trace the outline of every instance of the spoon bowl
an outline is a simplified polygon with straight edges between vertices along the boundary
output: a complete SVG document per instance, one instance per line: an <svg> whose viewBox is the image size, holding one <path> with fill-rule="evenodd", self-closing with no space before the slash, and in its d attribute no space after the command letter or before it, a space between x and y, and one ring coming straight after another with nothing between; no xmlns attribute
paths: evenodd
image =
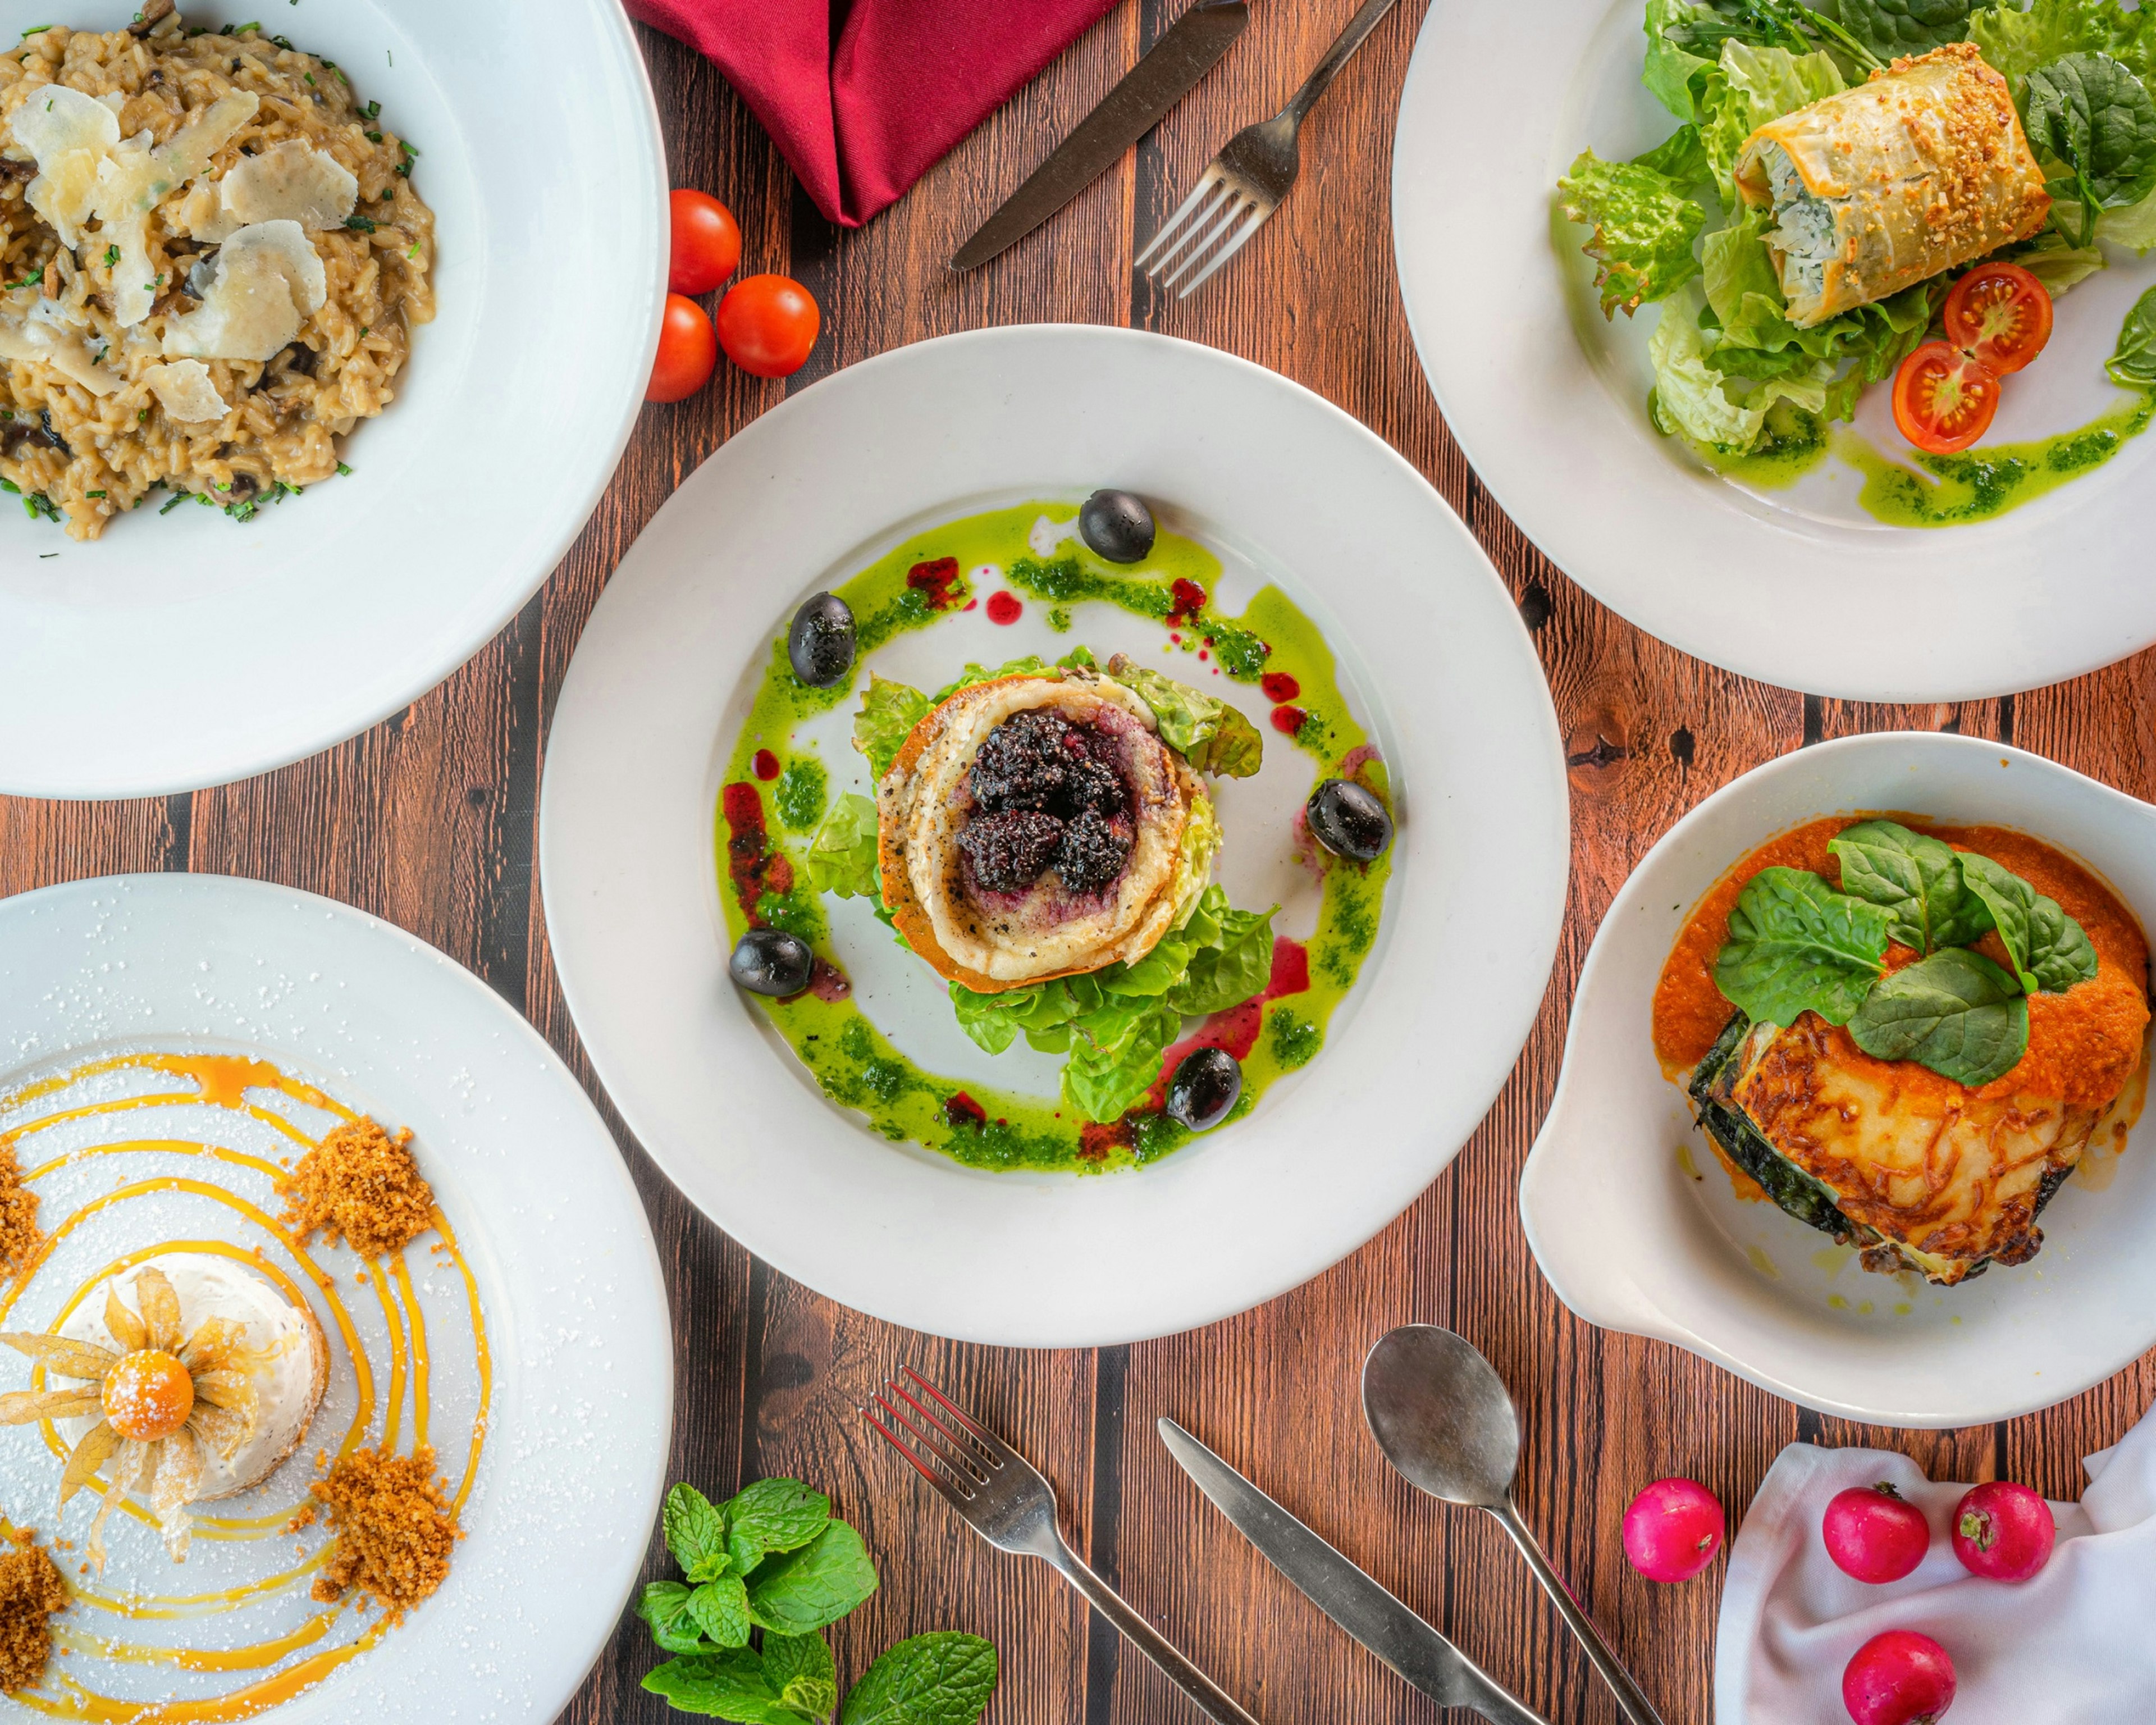
<svg viewBox="0 0 2156 1725"><path fill-rule="evenodd" d="M1398 1327L1379 1340L1366 1359L1363 1378L1363 1409L1373 1435L1392 1466L1421 1491L1455 1504L1493 1510L1508 1503L1520 1448L1517 1414L1505 1384L1482 1355L1462 1337L1439 1327L1417 1324Z"/></svg>

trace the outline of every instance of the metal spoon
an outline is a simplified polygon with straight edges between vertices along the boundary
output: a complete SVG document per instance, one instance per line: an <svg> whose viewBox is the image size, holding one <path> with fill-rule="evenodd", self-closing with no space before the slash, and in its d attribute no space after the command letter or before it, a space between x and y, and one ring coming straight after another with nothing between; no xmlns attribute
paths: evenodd
<svg viewBox="0 0 2156 1725"><path fill-rule="evenodd" d="M1415 1486L1442 1500L1490 1512L1510 1535L1599 1672L1609 1685L1630 1725L1664 1724L1551 1565L1512 1502L1512 1488L1518 1460L1519 1436L1516 1410L1502 1381L1481 1353L1454 1332L1434 1326L1406 1324L1383 1336L1368 1355L1363 1371L1363 1408L1373 1434L1391 1464Z"/></svg>

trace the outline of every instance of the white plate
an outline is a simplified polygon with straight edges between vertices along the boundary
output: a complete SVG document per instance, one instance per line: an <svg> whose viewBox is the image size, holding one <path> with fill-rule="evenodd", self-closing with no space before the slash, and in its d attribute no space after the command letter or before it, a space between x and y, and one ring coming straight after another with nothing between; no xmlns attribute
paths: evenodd
<svg viewBox="0 0 2156 1725"><path fill-rule="evenodd" d="M254 8L224 0L182 9L191 24L254 19L336 62L421 154L414 182L438 217L437 319L418 330L394 403L346 441L352 471L239 524L191 504L162 517L154 501L80 546L53 525L0 511L0 792L43 797L124 797L192 789L270 769L344 740L430 690L502 628L557 565L602 495L640 406L664 299L666 177L655 110L629 23L613 0L354 0ZM137 10L134 0L0 0L0 42L37 23L118 28Z"/></svg>
<svg viewBox="0 0 2156 1725"><path fill-rule="evenodd" d="M2029 831L2078 859L2107 880L2145 928L2156 927L2156 809L2041 758L1994 742L1935 733L1884 733L1799 750L1747 773L1688 814L1644 858L1606 913L1581 973L1558 1089L1522 1178L1522 1219L1542 1269L1566 1304L1590 1323L1676 1343L1790 1400L1857 1420L1902 1426L1954 1427L2000 1420L2065 1399L2117 1372L2156 1343L2156 1168L2145 1118L2118 1154L2093 1154L2044 1211L2042 1250L2027 1266L1996 1267L1953 1290L1868 1271L1771 1204L1740 1202L1693 1120L1686 1095L1660 1072L1651 1043L1650 1002L1661 968L1691 907L1729 867L1779 831L1837 812L1902 810L1945 822L1995 824Z"/></svg>
<svg viewBox="0 0 2156 1725"><path fill-rule="evenodd" d="M1173 1332L1236 1312L1299 1283L1370 1237L1443 1169L1496 1095L1539 1007L1562 916L1568 841L1561 743L1539 665L1510 598L1458 519L1400 456L1346 415L1276 375L1216 352L1146 333L1038 325L948 337L892 352L823 381L738 434L675 495L622 564L578 647L549 740L540 827L545 911L567 998L597 1070L641 1142L693 1201L752 1250L826 1295L909 1327L991 1343L1088 1347ZM862 567L909 529L1034 497L1079 498L1098 484L1132 485L1158 504L1168 523L1275 578L1324 627L1359 711L1385 752L1402 818L1380 938L1318 1060L1269 1091L1256 1114L1141 1172L1091 1178L983 1173L886 1142L827 1103L727 979L714 846L714 803L748 686L800 599Z"/></svg>
<svg viewBox="0 0 2156 1725"><path fill-rule="evenodd" d="M1676 125L1640 84L1644 0L1547 0L1530 7L1436 0L1425 21L1404 85L1394 156L1394 215L1401 290L1420 358L1451 430L1501 506L1568 575L1642 629L1688 652L1752 677L1826 696L1902 702L1960 701L2022 690L2090 671L2156 641L2156 585L2148 582L2145 511L2156 434L2143 434L2102 468L1984 524L1928 531L1883 526L1855 506L1859 475L1835 457L1789 491L1750 490L1708 473L1647 421L1645 341L1660 310L1604 322L1577 228L1556 213L1554 184L1583 149L1620 159L1661 141ZM2112 265L2061 298L2052 343L2036 365L2011 379L1990 442L2046 437L2083 424L2126 398L2102 375L2128 307L2156 278L2156 261L2112 249ZM1856 428L1885 454L1901 450L1882 385L1868 392Z"/></svg>
<svg viewBox="0 0 2156 1725"><path fill-rule="evenodd" d="M208 875L111 876L0 901L0 1123L13 1128L60 1099L18 1100L24 1084L128 1052L239 1055L264 1060L386 1123L413 1127L414 1149L472 1272L493 1361L486 1436L448 1580L397 1631L275 1712L277 1719L546 1722L556 1717L610 1635L636 1577L662 1486L670 1430L672 1348L666 1296L644 1212L609 1134L573 1076L526 1024L478 979L409 934L333 901L271 886ZM266 1248L266 1266L297 1281L331 1337L331 1386L298 1455L260 1489L197 1511L203 1518L272 1515L303 1499L316 1450L336 1450L357 1409L351 1353L326 1293L273 1234L203 1194L113 1189L200 1170L163 1152L76 1158L33 1183L49 1232L79 1204L110 1200L67 1235L8 1312L5 1327L44 1329L74 1285L121 1255L184 1238ZM464 1475L480 1384L465 1286L428 1235L406 1255L432 1358L430 1437L453 1488ZM115 1516L103 1590L185 1595L225 1589L294 1565L289 1537L223 1540L201 1519L185 1570L176 1572L146 1525ZM270 1158L297 1149L256 1115L219 1107L163 1106L56 1125L19 1142L23 1169L96 1141L180 1138ZM302 1581L223 1615L116 1620L80 1603L54 1628L139 1643L229 1646L276 1638L316 1614ZM353 1633L341 1618L322 1640L260 1669L204 1674L70 1652L59 1671L105 1694L194 1697L276 1676ZM74 1540L71 1574L90 1515L86 1495L55 1518L59 1465L31 1426L0 1428L0 1473L11 1517ZM310 1249L345 1300L382 1392L387 1317L346 1247ZM223 1163L213 1183L276 1214L264 1176ZM83 1086L184 1093L192 1083L126 1069ZM317 1132L329 1118L256 1088L246 1096ZM7 1389L27 1384L29 1363L8 1353L0 1358ZM407 1384L398 1449L409 1451L417 1409ZM360 1440L381 1442L384 1394ZM321 1551L320 1527L299 1542Z"/></svg>

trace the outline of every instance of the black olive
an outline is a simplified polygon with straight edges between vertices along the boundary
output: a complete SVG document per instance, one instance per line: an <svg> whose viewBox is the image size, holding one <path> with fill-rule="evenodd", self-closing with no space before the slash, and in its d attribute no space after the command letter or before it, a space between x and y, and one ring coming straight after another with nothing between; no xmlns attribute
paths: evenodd
<svg viewBox="0 0 2156 1725"><path fill-rule="evenodd" d="M801 993L811 981L814 961L812 947L798 937L778 929L766 927L749 930L734 948L729 961L729 973L737 984L752 993L781 998Z"/></svg>
<svg viewBox="0 0 2156 1725"><path fill-rule="evenodd" d="M1312 834L1327 850L1363 863L1375 860L1389 849L1394 838L1394 823L1383 803L1372 793L1355 782L1335 778L1324 781L1316 788L1306 805L1306 817Z"/></svg>
<svg viewBox="0 0 2156 1725"><path fill-rule="evenodd" d="M1194 1132L1203 1132L1219 1124L1235 1106L1243 1090L1240 1064L1224 1050L1209 1047L1194 1050L1178 1065L1169 1083L1165 1106L1168 1115Z"/></svg>
<svg viewBox="0 0 2156 1725"><path fill-rule="evenodd" d="M846 603L828 592L816 594L802 605L793 619L787 641L789 661L796 678L808 687L829 687L849 677L855 664L856 643L855 615Z"/></svg>
<svg viewBox="0 0 2156 1725"><path fill-rule="evenodd" d="M1138 562L1148 555L1153 546L1157 529L1152 514L1144 501L1132 493L1112 490L1094 491L1081 507L1079 516L1080 532L1086 543L1097 554L1110 562L1126 564Z"/></svg>

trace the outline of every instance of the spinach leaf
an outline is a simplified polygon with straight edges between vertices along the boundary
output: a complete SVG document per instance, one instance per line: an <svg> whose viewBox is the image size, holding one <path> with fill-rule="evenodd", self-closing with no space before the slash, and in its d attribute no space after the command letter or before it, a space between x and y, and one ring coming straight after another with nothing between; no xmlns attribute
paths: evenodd
<svg viewBox="0 0 2156 1725"><path fill-rule="evenodd" d="M2136 204L2156 188L2156 102L2137 75L2119 61L2102 52L2074 52L2029 73L2023 90L2024 124L2033 146L2066 167L2066 176L2051 182L2056 198L2073 194L2082 208L2077 241L2088 242L2101 209Z"/></svg>
<svg viewBox="0 0 2156 1725"><path fill-rule="evenodd" d="M785 1707L767 1679L758 1656L744 1647L716 1654L694 1655L670 1661L646 1674L641 1683L645 1690L663 1696L675 1710L714 1717L741 1725L802 1725L801 1716Z"/></svg>
<svg viewBox="0 0 2156 1725"><path fill-rule="evenodd" d="M752 1539L759 1548L758 1554L791 1550L810 1543L831 1520L829 1499L794 1479L773 1478L755 1481L745 1487L724 1506L731 1538Z"/></svg>
<svg viewBox="0 0 2156 1725"><path fill-rule="evenodd" d="M692 1486L685 1482L674 1485L665 1501L662 1517L665 1541L690 1584L706 1582L725 1572L727 1567L725 1514Z"/></svg>
<svg viewBox="0 0 2156 1725"><path fill-rule="evenodd" d="M872 673L870 685L865 692L851 731L854 747L869 759L873 773L879 780L887 773L913 728L932 709L929 698L921 691Z"/></svg>
<svg viewBox="0 0 2156 1725"><path fill-rule="evenodd" d="M822 1633L795 1636L766 1633L761 1647L763 1676L782 1703L811 1718L826 1718L839 1703L834 1658Z"/></svg>
<svg viewBox="0 0 2156 1725"><path fill-rule="evenodd" d="M873 800L855 793L838 797L809 841L804 860L810 887L818 893L829 892L843 898L862 896L880 902L877 811Z"/></svg>
<svg viewBox="0 0 2156 1725"><path fill-rule="evenodd" d="M2123 322L2115 350L2105 369L2114 381L2130 388L2156 389L2156 288L2151 288L2137 300Z"/></svg>
<svg viewBox="0 0 2156 1725"><path fill-rule="evenodd" d="M721 1648L741 1647L748 1642L751 1627L745 1583L739 1574L728 1574L695 1587L687 1601L687 1614L711 1642Z"/></svg>
<svg viewBox="0 0 2156 1725"><path fill-rule="evenodd" d="M1621 306L1630 316L1642 304L1663 299L1698 272L1692 247L1705 223L1706 211L1668 175L1635 163L1604 162L1591 150L1583 152L1558 183L1564 218L1594 230L1581 249L1597 265L1595 281L1606 318Z"/></svg>
<svg viewBox="0 0 2156 1725"><path fill-rule="evenodd" d="M1958 856L1948 845L1888 820L1872 820L1845 828L1827 847L1840 863L1840 890L1887 909L1892 917L1891 937L1922 956L1945 946L1965 944L1980 937L1991 924L1984 906L1966 891Z"/></svg>
<svg viewBox="0 0 2156 1725"><path fill-rule="evenodd" d="M1714 979L1723 995L1754 1020L1767 1020L1787 1028L1806 1009L1837 1025L1848 1022L1881 973L1891 921L1888 912L1857 897L1835 892L1815 873L1778 866L1763 869L1746 883L1728 919L1730 939L1717 953Z"/></svg>
<svg viewBox="0 0 2156 1725"><path fill-rule="evenodd" d="M2076 52L2101 51L2144 73L2148 69L2142 40L2145 23L2139 12L2128 12L2114 0L2035 0L2025 9L2019 0L2002 0L1999 3L1970 14L1969 33L1988 64L2006 76L2018 99L2025 75L2041 65Z"/></svg>
<svg viewBox="0 0 2156 1725"><path fill-rule="evenodd" d="M1912 1060L1966 1086L1979 1087L2012 1069L2027 1048L2029 1010L2013 976L1966 947L1944 948L1894 973L1874 987L1847 1026L1853 1039L1864 1051L1882 1060Z"/></svg>
<svg viewBox="0 0 2156 1725"><path fill-rule="evenodd" d="M694 1589L682 1582L656 1581L645 1584L639 1601L638 1614L648 1625L659 1646L672 1653L690 1653L705 1649L702 1630L688 1614L689 1599Z"/></svg>
<svg viewBox="0 0 2156 1725"><path fill-rule="evenodd" d="M982 1638L951 1630L918 1635L898 1643L876 1661L849 1695L840 1717L840 1725L973 1725L985 1707L998 1682L998 1662L994 1646Z"/></svg>
<svg viewBox="0 0 2156 1725"><path fill-rule="evenodd" d="M2097 971L2097 954L2085 932L2054 900L2037 893L2031 885L1990 859L1971 852L1959 858L1969 891L1984 904L2007 950L2021 988L2027 993L2064 993L2079 981L2092 980Z"/></svg>
<svg viewBox="0 0 2156 1725"><path fill-rule="evenodd" d="M819 1630L848 1615L875 1591L879 1579L858 1534L848 1523L833 1519L807 1546L767 1558L747 1579L748 1614L756 1625L785 1635L803 1635Z"/></svg>
<svg viewBox="0 0 2156 1725"><path fill-rule="evenodd" d="M1844 27L1881 59L1890 60L1900 55L1920 54L1946 43L1964 39L1968 33L1971 0L1840 0L1835 9Z"/></svg>
<svg viewBox="0 0 2156 1725"><path fill-rule="evenodd" d="M1119 653L1110 660L1106 675L1139 696L1152 711L1162 741L1183 755L1194 769L1222 777L1247 778L1259 771L1263 747L1260 733L1237 708L1189 686L1137 665Z"/></svg>

